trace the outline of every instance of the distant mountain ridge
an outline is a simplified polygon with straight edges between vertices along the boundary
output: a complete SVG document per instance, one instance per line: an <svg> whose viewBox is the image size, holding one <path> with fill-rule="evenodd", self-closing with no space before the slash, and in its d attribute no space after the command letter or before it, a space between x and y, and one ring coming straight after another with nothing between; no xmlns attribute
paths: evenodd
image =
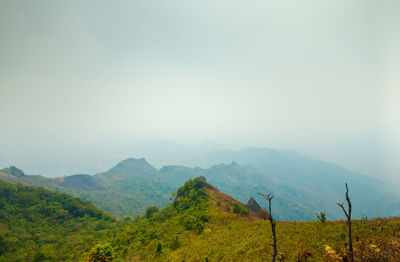
<svg viewBox="0 0 400 262"><path fill-rule="evenodd" d="M178 187L190 178L203 176L220 190L245 203L252 197L265 207L265 201L256 194L272 192L275 196L276 219L285 220L314 220L316 212L324 211L330 219L337 219L343 217L335 203L343 201L344 193L344 182L350 183L350 195L354 204L354 213L355 217L395 216L400 214L400 198L395 195L385 192L385 185L382 181L347 170L337 165L308 158L295 152L257 148L250 148L242 151L216 151L207 157L223 164L214 165L209 168L191 168L183 166L164 166L158 170L151 165L143 158L137 159L133 158L125 159L107 171L93 176L87 175L77 175L54 179L28 175L20 176L11 175L8 169L0 170L0 179L15 183L37 185L73 194L91 201L103 209L120 217L137 215L143 213L148 206L155 206L164 207L170 203L171 192L176 191Z"/></svg>

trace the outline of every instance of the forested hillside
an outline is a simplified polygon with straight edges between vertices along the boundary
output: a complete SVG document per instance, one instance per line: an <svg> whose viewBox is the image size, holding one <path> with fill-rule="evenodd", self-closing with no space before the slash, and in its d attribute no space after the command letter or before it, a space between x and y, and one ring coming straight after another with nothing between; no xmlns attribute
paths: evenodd
<svg viewBox="0 0 400 262"><path fill-rule="evenodd" d="M0 261L77 261L83 258L85 253L100 239L107 237L108 232L104 229L110 228L115 222L115 217L100 210L91 203L63 193L52 191L42 188L18 184L14 185L0 180Z"/></svg>

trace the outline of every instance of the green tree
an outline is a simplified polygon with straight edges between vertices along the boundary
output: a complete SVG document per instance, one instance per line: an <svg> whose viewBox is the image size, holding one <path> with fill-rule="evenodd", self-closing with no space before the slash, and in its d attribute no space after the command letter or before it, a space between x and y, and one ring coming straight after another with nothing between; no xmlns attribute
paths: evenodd
<svg viewBox="0 0 400 262"><path fill-rule="evenodd" d="M233 205L232 210L233 212L239 214L248 215L249 213L248 209L242 205L237 202L233 201L232 204Z"/></svg>
<svg viewBox="0 0 400 262"><path fill-rule="evenodd" d="M7 244L4 238L0 235L0 256L6 252L7 250Z"/></svg>
<svg viewBox="0 0 400 262"><path fill-rule="evenodd" d="M150 206L152 207L148 207L146 211L145 216L147 218L151 218L153 214L159 212L159 208L154 206Z"/></svg>
<svg viewBox="0 0 400 262"><path fill-rule="evenodd" d="M325 223L327 220L326 214L325 213L321 211L322 212L317 213L317 217L320 222Z"/></svg>
<svg viewBox="0 0 400 262"><path fill-rule="evenodd" d="M37 252L33 258L33 262L39 262L45 260L46 258L45 254L41 253L43 252L38 252L38 254Z"/></svg>
<svg viewBox="0 0 400 262"><path fill-rule="evenodd" d="M156 255L162 254L161 253L162 249L162 245L159 241L156 247Z"/></svg>
<svg viewBox="0 0 400 262"><path fill-rule="evenodd" d="M106 262L113 261L112 248L110 244L108 243L107 243L103 245L96 245L89 253L88 257L88 261L99 262Z"/></svg>

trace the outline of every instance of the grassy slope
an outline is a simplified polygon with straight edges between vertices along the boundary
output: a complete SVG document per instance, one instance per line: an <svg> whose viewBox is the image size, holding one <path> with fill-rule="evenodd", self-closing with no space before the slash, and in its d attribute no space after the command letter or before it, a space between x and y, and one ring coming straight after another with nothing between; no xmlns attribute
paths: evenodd
<svg viewBox="0 0 400 262"><path fill-rule="evenodd" d="M208 186L207 196L196 204L192 203L189 209L179 208L180 204L173 204L151 218L142 220L135 224L126 225L124 229L113 242L117 256L124 260L137 261L205 261L206 257L210 261L263 261L270 260L272 255L270 227L269 222L258 218L251 213L247 216L234 214L229 207L234 199ZM287 261L295 261L296 256L309 252L311 256L307 261L320 261L327 259L325 245L331 246L338 254L346 245L346 224L342 221L329 222L324 223L314 221L310 222L277 222L278 249L284 252ZM376 261L396 261L394 257L400 255L400 218L365 220L353 221L353 235L357 261L371 261L374 256L381 259ZM200 230L195 227L189 230L184 225L189 215L194 226L199 220L201 224ZM162 252L156 252L158 242L162 247ZM206 222L199 219L202 215L208 217ZM185 197L181 197L178 201L184 201Z"/></svg>

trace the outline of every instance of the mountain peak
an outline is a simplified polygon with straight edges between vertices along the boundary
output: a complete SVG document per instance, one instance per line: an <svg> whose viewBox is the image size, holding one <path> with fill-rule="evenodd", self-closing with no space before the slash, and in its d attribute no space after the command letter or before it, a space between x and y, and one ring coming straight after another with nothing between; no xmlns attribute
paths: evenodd
<svg viewBox="0 0 400 262"><path fill-rule="evenodd" d="M1 171L8 174L12 175L16 177L20 177L25 176L25 173L20 169L14 166L10 166L10 167L2 169L3 170L0 170Z"/></svg>
<svg viewBox="0 0 400 262"><path fill-rule="evenodd" d="M135 158L132 157L125 159L119 162L119 164L124 163L145 163L149 164L146 160L145 158Z"/></svg>
<svg viewBox="0 0 400 262"><path fill-rule="evenodd" d="M145 158L128 158L126 159L121 161L114 167L113 168L132 168L144 167L149 168L149 167L153 168L146 160Z"/></svg>
<svg viewBox="0 0 400 262"><path fill-rule="evenodd" d="M157 169L152 166L143 158L137 159L133 158L129 158L124 160L123 160L106 172L105 171L104 175L111 176L119 176L123 177L135 175L144 175L155 174L157 173Z"/></svg>

